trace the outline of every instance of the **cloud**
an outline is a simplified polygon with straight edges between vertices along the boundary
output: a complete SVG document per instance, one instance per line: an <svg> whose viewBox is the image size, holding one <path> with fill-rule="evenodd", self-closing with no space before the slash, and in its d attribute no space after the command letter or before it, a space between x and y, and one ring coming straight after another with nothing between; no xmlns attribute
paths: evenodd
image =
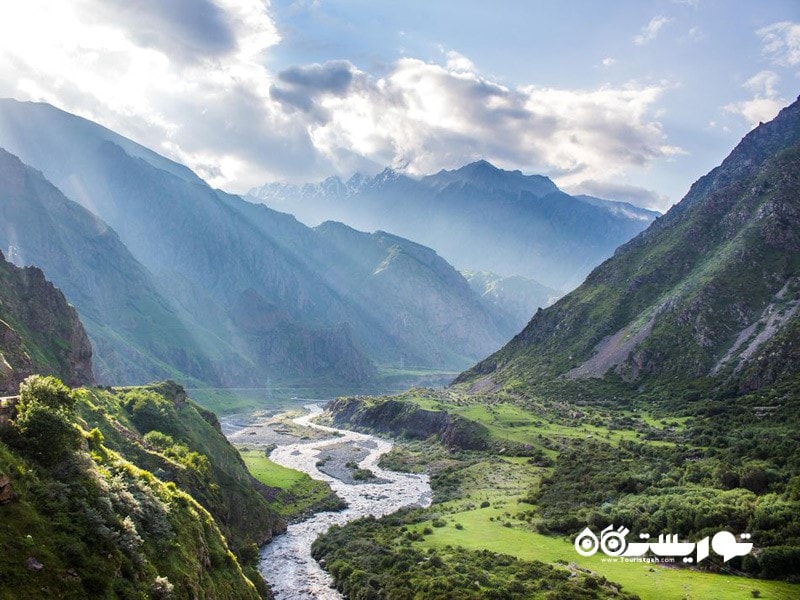
<svg viewBox="0 0 800 600"><path fill-rule="evenodd" d="M800 23L786 21L776 23L760 29L756 33L763 41L763 54L771 59L776 65L790 67L800 64Z"/></svg>
<svg viewBox="0 0 800 600"><path fill-rule="evenodd" d="M602 66L606 67L610 67L617 63L618 62L615 58L611 57L605 57L601 62Z"/></svg>
<svg viewBox="0 0 800 600"><path fill-rule="evenodd" d="M446 68L452 71L469 72L473 72L477 70L473 62L466 57L459 53L453 50L446 52L447 61L446 64Z"/></svg>
<svg viewBox="0 0 800 600"><path fill-rule="evenodd" d="M663 27L672 21L672 19L664 16L656 16L651 19L647 25L643 27L640 33L634 36L633 40L636 45L643 45L648 43L656 38Z"/></svg>
<svg viewBox="0 0 800 600"><path fill-rule="evenodd" d="M342 151L368 157L376 164L404 164L410 174L423 174L454 167L484 157L501 166L550 173L563 185L574 184L588 178L604 179L681 151L667 144L660 124L650 116L651 110L664 90L663 86L630 84L619 88L607 87L591 90L572 90L532 86L510 88L487 79L476 73L408 58L398 61L384 78L374 80L361 73L347 95L320 99L330 119L309 128L315 146L343 170L347 167L337 159Z"/></svg>
<svg viewBox="0 0 800 600"><path fill-rule="evenodd" d="M319 119L324 120L326 116L316 103L317 98L326 94L331 94L340 96L346 93L352 81L356 70L352 64L347 61L330 61L323 65L317 64L290 68L277 74L280 84L271 85L270 92L271 97L285 106L289 105L308 113L316 112Z"/></svg>
<svg viewBox="0 0 800 600"><path fill-rule="evenodd" d="M787 100L780 96L777 87L780 81L779 75L772 71L763 70L744 82L743 87L753 94L752 99L729 104L724 107L725 111L742 116L753 128L761 122L766 122L774 118L781 109L788 104Z"/></svg>
<svg viewBox="0 0 800 600"><path fill-rule="evenodd" d="M628 202L635 205L665 212L672 204L669 198L654 191L642 187L606 181L588 180L568 189L570 194L584 194L612 200Z"/></svg>
<svg viewBox="0 0 800 600"><path fill-rule="evenodd" d="M197 0L199 15L184 14L155 0L134 2L111 0L88 17L89 0L20 0L5 8L0 25L0 95L44 101L96 121L193 168L212 185L242 191L269 180L309 181L336 173L347 175L358 169L369 173L387 165L404 165L411 174L429 173L484 158L504 167L548 173L562 185L608 180L681 151L668 143L657 115L666 84L631 83L587 89L568 89L527 85L512 87L483 76L467 56L443 49L442 65L406 57L383 68L378 78L345 61L296 66L274 73L267 68L269 54L281 38L263 0Z"/></svg>
<svg viewBox="0 0 800 600"><path fill-rule="evenodd" d="M160 0L106 0L102 2L81 2L76 5L78 13L85 22L98 23L113 21L121 26L128 37L142 47L154 49L186 62L195 62L204 58L221 57L234 52L237 48L235 35L224 11L210 0L171 0L167 2Z"/></svg>
<svg viewBox="0 0 800 600"><path fill-rule="evenodd" d="M223 0L192 2L192 8L204 14L198 16L181 0L172 8L156 1L95 3L88 0L65 0L55 3L44 0L23 0L4 5L4 17L0 22L0 95L43 101L97 121L160 152L185 162L216 185L223 185L259 168L260 156L273 154L276 175L279 167L297 171L300 163L314 164L313 149L298 128L285 119L281 110L268 100L271 75L263 66L263 54L281 39L264 3L259 0ZM146 33L161 28L159 37ZM184 6L185 12L175 11L175 6ZM304 147L302 159L297 153Z"/></svg>

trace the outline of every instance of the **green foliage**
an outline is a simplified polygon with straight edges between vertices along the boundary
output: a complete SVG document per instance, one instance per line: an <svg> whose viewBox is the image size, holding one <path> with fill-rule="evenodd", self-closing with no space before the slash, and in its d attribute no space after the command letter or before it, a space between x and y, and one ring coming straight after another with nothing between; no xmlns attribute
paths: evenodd
<svg viewBox="0 0 800 600"><path fill-rule="evenodd" d="M398 525L415 521L415 513L401 512L385 519L377 520L369 518L353 522L344 527L334 526L312 544L312 556L324 564L333 577L338 590L352 599L415 598L448 599L517 599L537 597L590 599L608 597L635 598L624 592L615 592L620 586L581 572L557 568L534 561L522 561L511 556L485 551L472 551L461 548L424 549L401 534Z"/></svg>
<svg viewBox="0 0 800 600"><path fill-rule="evenodd" d="M26 455L44 466L51 467L63 460L68 460L72 453L78 448L81 438L79 431L74 425L74 414L72 409L74 401L69 389L59 380L53 377L34 375L27 378L20 386L20 400L17 406L17 415L7 436L7 441Z"/></svg>
<svg viewBox="0 0 800 600"><path fill-rule="evenodd" d="M19 393L20 399L18 410L23 413L27 407L35 402L55 410L65 410L74 407L75 400L72 396L69 388L56 378L51 376L33 375L23 381L20 385Z"/></svg>
<svg viewBox="0 0 800 600"><path fill-rule="evenodd" d="M3 507L4 526L0 529L0 597L21 600L55 597L68 599L101 598L137 598L150 597L189 599L199 590L213 597L231 600L259 598L255 588L244 576L215 523L208 513L190 497L171 484L165 484L146 471L142 471L103 444L101 436L95 431L85 434L94 446L91 455L79 449L47 468L0 443L0 471L9 475L18 498ZM25 564L30 556L44 566L37 572L29 570ZM27 411L52 410L35 402Z"/></svg>
<svg viewBox="0 0 800 600"><path fill-rule="evenodd" d="M38 402L27 403L25 410L20 412L14 423L14 435L12 443L28 456L45 466L54 466L61 461L68 459L69 455L77 449L81 438L79 433L65 412Z"/></svg>
<svg viewBox="0 0 800 600"><path fill-rule="evenodd" d="M124 454L141 467L175 483L178 488L188 493L211 513L236 554L242 557L253 543L261 544L283 528L283 520L270 503L278 491L263 487L256 489L241 457L220 431L216 416L187 399L183 388L170 381L140 387L111 390L92 390L81 396L76 408L89 427L99 428L106 440L106 445Z"/></svg>
<svg viewBox="0 0 800 600"><path fill-rule="evenodd" d="M292 520L303 518L313 512L324 511L334 511L343 509L346 505L331 489L327 483L312 478L304 473L284 467L270 461L263 449L241 448L241 454L250 473L261 483L275 490L274 498L271 503L271 507L287 519Z"/></svg>

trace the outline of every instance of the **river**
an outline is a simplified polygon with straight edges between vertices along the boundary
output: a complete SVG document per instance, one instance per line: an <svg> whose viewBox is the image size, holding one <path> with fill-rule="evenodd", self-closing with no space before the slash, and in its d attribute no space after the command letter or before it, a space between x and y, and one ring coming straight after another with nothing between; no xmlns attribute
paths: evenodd
<svg viewBox="0 0 800 600"><path fill-rule="evenodd" d="M319 405L308 405L309 413L293 420L296 424L340 435L334 438L279 446L268 457L280 465L304 472L314 478L328 482L335 493L347 502L349 507L343 511L318 513L309 519L289 526L286 534L277 537L261 551L260 571L272 588L278 600L342 599L341 594L331 587L332 579L310 555L311 543L334 523L340 525L365 516L382 516L411 505L428 506L431 501L431 490L427 476L407 474L384 470L377 466L380 456L392 448L392 442L374 436L317 425L310 420L323 412ZM359 468L371 470L382 483L365 483L349 484L320 472L316 466L321 449L333 443L351 443L368 454L358 462Z"/></svg>

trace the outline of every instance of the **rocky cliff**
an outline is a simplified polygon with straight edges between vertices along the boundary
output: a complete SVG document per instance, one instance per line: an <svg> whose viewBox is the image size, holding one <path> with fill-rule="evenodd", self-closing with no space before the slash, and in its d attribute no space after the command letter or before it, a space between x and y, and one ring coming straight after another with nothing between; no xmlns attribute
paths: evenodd
<svg viewBox="0 0 800 600"><path fill-rule="evenodd" d="M16 395L21 380L34 373L52 374L74 385L83 385L93 382L92 365L92 347L76 311L67 302L63 293L46 280L42 271L35 267L19 268L8 262L0 251L0 395Z"/></svg>
<svg viewBox="0 0 800 600"><path fill-rule="evenodd" d="M335 399L325 407L331 414L335 423L341 426L362 427L375 432L389 433L419 439L435 436L447 447L469 450L478 450L487 448L488 430L481 424L444 411L425 410L409 402L392 399L376 399L353 397Z"/></svg>

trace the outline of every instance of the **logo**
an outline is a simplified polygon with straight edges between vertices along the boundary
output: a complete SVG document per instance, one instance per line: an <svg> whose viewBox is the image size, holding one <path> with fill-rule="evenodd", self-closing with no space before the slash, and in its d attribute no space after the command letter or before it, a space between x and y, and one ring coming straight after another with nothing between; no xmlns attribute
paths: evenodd
<svg viewBox="0 0 800 600"><path fill-rule="evenodd" d="M735 535L727 531L720 531L712 537L707 536L698 542L679 541L677 534L659 534L657 541L650 541L649 533L639 533L639 539L649 541L628 542L626 537L631 531L622 525L615 531L613 523L601 531L599 539L590 528L586 527L574 540L574 547L577 553L587 558L601 551L608 557L616 557L629 558L642 557L649 552L659 558L671 558L682 557L683 562L696 564L708 558L711 550L723 557L723 561L726 562L737 556L744 556L751 552L754 545L750 542L738 541ZM738 536L740 540L751 540L751 534L743 533Z"/></svg>

